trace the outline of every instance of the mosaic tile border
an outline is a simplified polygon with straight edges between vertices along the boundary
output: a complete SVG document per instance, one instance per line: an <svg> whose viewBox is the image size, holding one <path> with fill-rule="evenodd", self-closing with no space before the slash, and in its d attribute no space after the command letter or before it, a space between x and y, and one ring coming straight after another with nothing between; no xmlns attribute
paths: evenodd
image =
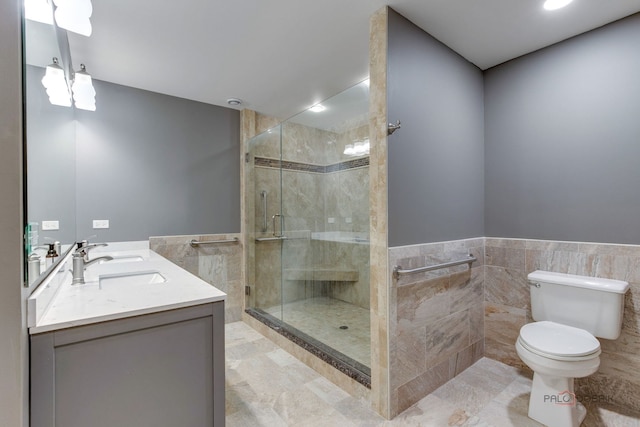
<svg viewBox="0 0 640 427"><path fill-rule="evenodd" d="M319 341L289 325L284 323L275 317L259 309L245 309L246 313L304 349L349 377L368 388L371 389L371 378L370 369L364 365L335 350Z"/></svg>
<svg viewBox="0 0 640 427"><path fill-rule="evenodd" d="M367 157L359 158L325 166L283 160L260 157L254 157L254 165L257 166L273 168L318 173L328 173L369 166L370 162L368 155Z"/></svg>

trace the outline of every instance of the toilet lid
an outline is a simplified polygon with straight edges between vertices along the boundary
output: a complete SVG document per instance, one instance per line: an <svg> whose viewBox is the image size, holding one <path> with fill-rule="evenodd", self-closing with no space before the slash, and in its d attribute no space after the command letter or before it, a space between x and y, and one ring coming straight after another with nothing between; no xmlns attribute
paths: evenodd
<svg viewBox="0 0 640 427"><path fill-rule="evenodd" d="M600 349L600 343L593 335L586 331L581 329L548 321L540 321L524 325L520 331L520 338L530 347L546 354L558 356L582 356L592 354Z"/></svg>

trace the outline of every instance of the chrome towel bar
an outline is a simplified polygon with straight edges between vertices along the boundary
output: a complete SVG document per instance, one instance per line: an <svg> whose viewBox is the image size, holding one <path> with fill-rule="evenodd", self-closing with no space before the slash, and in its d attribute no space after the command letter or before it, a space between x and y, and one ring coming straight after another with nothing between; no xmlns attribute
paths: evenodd
<svg viewBox="0 0 640 427"><path fill-rule="evenodd" d="M203 245L223 244L226 243L238 243L240 239L236 238L220 240L204 241L198 241L194 239L189 242L190 246L193 247L197 247Z"/></svg>
<svg viewBox="0 0 640 427"><path fill-rule="evenodd" d="M471 254L469 254L468 258L462 260L458 260L439 264L430 266L426 266L413 269L409 269L405 270L400 266L394 266L393 271L393 278L398 279L400 275L420 273L445 268L451 267L463 264L470 264L478 260Z"/></svg>

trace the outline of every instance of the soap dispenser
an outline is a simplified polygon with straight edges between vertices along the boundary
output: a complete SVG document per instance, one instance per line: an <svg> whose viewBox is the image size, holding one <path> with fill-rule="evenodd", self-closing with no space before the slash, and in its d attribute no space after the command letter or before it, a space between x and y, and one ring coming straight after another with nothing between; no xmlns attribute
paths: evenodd
<svg viewBox="0 0 640 427"><path fill-rule="evenodd" d="M48 251L46 257L46 268L50 268L49 267L54 264L55 260L58 256L58 254L55 247L55 243L48 243Z"/></svg>

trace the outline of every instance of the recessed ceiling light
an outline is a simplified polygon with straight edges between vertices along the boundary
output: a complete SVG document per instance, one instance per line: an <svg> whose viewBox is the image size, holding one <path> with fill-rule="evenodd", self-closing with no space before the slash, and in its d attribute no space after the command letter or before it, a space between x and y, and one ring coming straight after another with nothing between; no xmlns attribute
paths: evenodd
<svg viewBox="0 0 640 427"><path fill-rule="evenodd" d="M237 98L229 98L231 99L227 99L227 103L232 106L237 106L242 104L242 100Z"/></svg>
<svg viewBox="0 0 640 427"><path fill-rule="evenodd" d="M309 108L310 111L315 112L321 112L325 110L327 108L320 104L317 104Z"/></svg>
<svg viewBox="0 0 640 427"><path fill-rule="evenodd" d="M566 6L572 2L574 0L546 0L546 1L543 6L546 10L554 10L562 8Z"/></svg>

